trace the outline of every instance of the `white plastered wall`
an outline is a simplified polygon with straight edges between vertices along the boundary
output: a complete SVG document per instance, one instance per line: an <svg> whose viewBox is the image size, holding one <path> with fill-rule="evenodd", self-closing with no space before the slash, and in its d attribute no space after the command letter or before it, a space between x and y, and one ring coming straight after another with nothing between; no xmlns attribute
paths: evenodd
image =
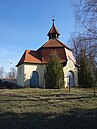
<svg viewBox="0 0 97 129"><path fill-rule="evenodd" d="M45 68L46 70L46 65L36 64L23 64L19 66L18 65L17 72L17 85L24 87L30 87L30 79L33 71L37 71L39 75L39 85L40 87L44 87L45 86L44 73ZM67 75L69 71L73 71L74 74L75 86L78 86L78 70L75 66L73 61L72 60L68 60L66 65L64 68L63 66L64 76L65 87L68 87L67 81L68 83L68 79Z"/></svg>
<svg viewBox="0 0 97 129"><path fill-rule="evenodd" d="M23 64L19 66L18 65L17 72L17 85L24 87L30 87L30 79L32 75L33 70L34 71L37 71L39 75L39 85L40 87L44 87L45 86L44 73L45 68L46 70L46 65L40 64ZM71 71L75 74L74 75L75 86L78 86L78 69L79 68L75 67L74 62L75 61L68 58L68 60L66 65L64 68L63 66L64 76L65 87L68 87L67 81L68 83L68 79L67 75L69 71ZM67 49L66 51L68 51ZM70 54L72 54L71 52ZM68 52L67 53L68 55Z"/></svg>
<svg viewBox="0 0 97 129"><path fill-rule="evenodd" d="M20 86L24 87L24 65L23 64L17 67L17 85Z"/></svg>
<svg viewBox="0 0 97 129"><path fill-rule="evenodd" d="M66 65L63 69L64 73L64 77L65 87L68 87L68 82L67 84L69 77L68 79L68 75L67 77L69 71L71 71L75 74L74 75L75 86L78 86L78 75L77 77L78 72L77 69L74 64L72 60L68 60Z"/></svg>
<svg viewBox="0 0 97 129"><path fill-rule="evenodd" d="M63 68L64 74L65 87L68 87L68 84L67 84L69 77L68 79L68 75L67 77L69 71L72 71L74 74L74 78L75 86L78 86L78 69L79 68L75 67L75 61L72 51L68 50L70 49L65 48L66 56L68 61L67 62L66 66Z"/></svg>
<svg viewBox="0 0 97 129"><path fill-rule="evenodd" d="M39 75L39 87L43 87L45 82L44 81L44 71L46 67L46 65L40 64L24 64L24 77L25 75L24 80L24 86L26 87L30 87L30 79L32 75L33 70L34 71L37 71Z"/></svg>

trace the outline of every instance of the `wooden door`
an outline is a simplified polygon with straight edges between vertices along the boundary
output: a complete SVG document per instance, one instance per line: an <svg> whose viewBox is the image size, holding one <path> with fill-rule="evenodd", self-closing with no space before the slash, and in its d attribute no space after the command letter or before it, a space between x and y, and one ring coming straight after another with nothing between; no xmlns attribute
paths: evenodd
<svg viewBox="0 0 97 129"><path fill-rule="evenodd" d="M39 86L39 76L38 72L34 71L32 72L32 76L30 80L30 86L34 88L40 87Z"/></svg>

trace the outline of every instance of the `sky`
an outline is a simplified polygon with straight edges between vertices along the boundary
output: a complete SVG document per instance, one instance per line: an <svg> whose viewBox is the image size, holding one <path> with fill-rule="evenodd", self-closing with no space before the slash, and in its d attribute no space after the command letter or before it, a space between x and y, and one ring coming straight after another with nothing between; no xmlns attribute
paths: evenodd
<svg viewBox="0 0 97 129"><path fill-rule="evenodd" d="M53 16L55 20L55 25L58 30L60 34L60 36L59 40L63 42L64 44L68 45L68 40L70 39L70 35L74 30L74 17L73 10L70 4L70 0L22 0L0 0L0 67L4 67L5 72L9 72L10 68L15 66L17 64L25 50L36 50L41 46L48 41L48 37L47 34L50 29L52 25L52 20ZM12 65L10 62L11 59L14 63Z"/></svg>

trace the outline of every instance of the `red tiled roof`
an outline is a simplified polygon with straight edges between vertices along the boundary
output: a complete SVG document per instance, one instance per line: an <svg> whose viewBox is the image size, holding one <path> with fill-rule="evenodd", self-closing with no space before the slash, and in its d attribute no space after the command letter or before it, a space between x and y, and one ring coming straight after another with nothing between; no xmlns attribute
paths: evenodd
<svg viewBox="0 0 97 129"><path fill-rule="evenodd" d="M51 30L50 28L50 30L47 35L49 36L51 34L56 34L60 35L60 34L54 25L53 23Z"/></svg>
<svg viewBox="0 0 97 129"><path fill-rule="evenodd" d="M43 46L38 49L41 49L42 47L44 48L51 47L49 48L56 47L64 47L72 51L71 49L61 42L57 39L51 39L47 41Z"/></svg>
<svg viewBox="0 0 97 129"><path fill-rule="evenodd" d="M61 45L60 42L56 39L51 39L47 41L43 46L44 47L63 47L62 43Z"/></svg>
<svg viewBox="0 0 97 129"><path fill-rule="evenodd" d="M41 63L41 59L40 61L39 56L37 52L32 50L26 50L23 55L22 57L16 66L18 66L22 64L23 63Z"/></svg>
<svg viewBox="0 0 97 129"><path fill-rule="evenodd" d="M57 39L51 39L47 42L41 47L36 51L30 50L26 50L23 55L19 62L16 66L18 66L24 63L47 63L50 52L53 50L57 51L59 58L60 56L61 62L65 62L67 60L66 51L65 53L65 48L66 48L71 51L72 51L72 50L62 43Z"/></svg>
<svg viewBox="0 0 97 129"><path fill-rule="evenodd" d="M66 61L67 60L66 56L65 49L61 47L53 48L48 48L50 47L46 48L43 48L38 50L41 54L42 59L41 57L42 62L48 62L49 55L51 52L52 51L56 51L57 52L59 57L61 60L62 62L63 60Z"/></svg>

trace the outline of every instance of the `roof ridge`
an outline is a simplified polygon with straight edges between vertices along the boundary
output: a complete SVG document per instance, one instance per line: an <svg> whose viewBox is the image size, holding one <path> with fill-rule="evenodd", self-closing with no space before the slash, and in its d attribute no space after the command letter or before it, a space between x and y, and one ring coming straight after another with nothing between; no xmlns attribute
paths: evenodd
<svg viewBox="0 0 97 129"><path fill-rule="evenodd" d="M61 40L56 39L60 44L61 42L61 46L62 45L68 49L72 51L72 49L71 49L66 45L60 41Z"/></svg>
<svg viewBox="0 0 97 129"><path fill-rule="evenodd" d="M41 46L39 49L37 49L37 51L40 50L41 48L46 47L45 45L47 45L49 43L49 41L52 41L52 40L58 41L62 46L60 46L61 47L63 46L64 47L70 50L71 51L73 50L68 47L68 46L61 42L60 40L57 39L50 39L50 40L48 40L47 42ZM54 47L52 46L52 47ZM56 46L57 47L57 46ZM58 47L59 47L59 46Z"/></svg>

